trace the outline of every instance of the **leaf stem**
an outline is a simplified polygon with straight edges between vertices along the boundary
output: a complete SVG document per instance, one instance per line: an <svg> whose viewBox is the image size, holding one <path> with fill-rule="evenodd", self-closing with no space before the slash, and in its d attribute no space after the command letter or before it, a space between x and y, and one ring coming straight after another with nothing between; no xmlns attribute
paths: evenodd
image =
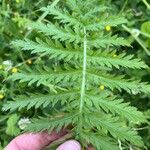
<svg viewBox="0 0 150 150"><path fill-rule="evenodd" d="M81 95L80 99L81 97L80 102L80 113L82 113L84 101L85 91L86 77L86 60L87 46L86 32L86 28L84 28L84 48L83 55L84 53L83 64L82 78L81 91Z"/></svg>
<svg viewBox="0 0 150 150"><path fill-rule="evenodd" d="M144 50L149 57L150 55L150 51L149 51L141 40L141 39L137 37L133 34L131 29L124 25L122 25L123 28L133 36L133 37L139 44Z"/></svg>
<svg viewBox="0 0 150 150"><path fill-rule="evenodd" d="M119 149L119 150L123 150L121 141L118 139Z"/></svg>
<svg viewBox="0 0 150 150"><path fill-rule="evenodd" d="M146 5L149 10L150 10L150 6L148 2L146 0L142 0L145 5Z"/></svg>
<svg viewBox="0 0 150 150"><path fill-rule="evenodd" d="M126 0L125 3L124 3L122 8L119 13L120 14L123 12L126 7L128 3L128 0Z"/></svg>

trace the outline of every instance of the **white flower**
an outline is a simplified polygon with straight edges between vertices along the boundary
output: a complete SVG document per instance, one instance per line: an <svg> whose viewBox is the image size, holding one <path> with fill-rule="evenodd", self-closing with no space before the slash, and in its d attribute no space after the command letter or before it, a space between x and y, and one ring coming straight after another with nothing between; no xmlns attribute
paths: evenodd
<svg viewBox="0 0 150 150"><path fill-rule="evenodd" d="M18 122L18 124L19 128L23 130L24 129L28 126L26 125L32 122L28 119L30 118L21 118Z"/></svg>
<svg viewBox="0 0 150 150"><path fill-rule="evenodd" d="M4 67L5 71L7 71L11 69L13 65L12 61L10 60L6 60L7 61L3 61L2 65L3 63Z"/></svg>
<svg viewBox="0 0 150 150"><path fill-rule="evenodd" d="M132 34L136 37L138 37L140 35L140 31L137 29L132 29Z"/></svg>

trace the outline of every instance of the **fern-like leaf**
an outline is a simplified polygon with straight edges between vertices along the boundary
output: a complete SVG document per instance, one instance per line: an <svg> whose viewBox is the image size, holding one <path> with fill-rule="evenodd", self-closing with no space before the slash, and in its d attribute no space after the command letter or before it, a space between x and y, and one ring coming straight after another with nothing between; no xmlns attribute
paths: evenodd
<svg viewBox="0 0 150 150"><path fill-rule="evenodd" d="M134 145L143 146L142 139L138 136L137 132L130 128L130 124L132 121L133 127L139 122L144 123L146 122L145 117L136 108L131 106L121 98L120 91L128 92L130 95L135 89L139 94L141 93L150 94L150 85L125 75L119 70L122 66L125 69L147 69L148 67L145 63L133 55L129 55L116 50L122 46L130 46L126 39L117 35L104 31L107 25L115 27L124 23L126 23L126 19L119 15L111 15L112 11L98 0L73 0L60 1L61 5L53 5L59 2L57 0L50 6L41 9L50 15L48 18L53 18L50 23L48 20L46 25L44 22L32 23L31 27L37 31L40 32L35 39L17 40L11 43L14 45L19 46L23 51L31 51L32 54L49 57L45 62L44 66L40 68L27 71L20 71L11 75L8 79L14 81L26 82L30 87L34 84L41 87L44 86L51 86L56 87L55 94L50 92L48 88L43 88L42 92L38 94L29 94L30 97L25 96L16 98L14 101L8 101L3 108L4 110L27 109L35 108L42 109L49 106L51 109L51 114L43 117L38 117L32 121L26 129L26 131L35 132L49 130L49 131L56 130L60 131L63 128L72 127L71 131L74 132L75 138L78 138L83 145L93 144L94 148L104 150L111 149L115 150L118 149L116 145L118 139L124 142L129 142ZM118 96L109 96L116 89ZM99 86L104 85L103 91L100 93ZM120 73L115 74L114 68ZM49 114L49 109L45 111ZM48 65L52 63L53 67ZM129 126L127 126L127 122L129 122Z"/></svg>
<svg viewBox="0 0 150 150"><path fill-rule="evenodd" d="M61 23L68 24L69 26L80 27L84 27L83 23L82 23L75 18L71 15L69 13L65 8L64 10L57 8L52 8L46 7L48 8L44 8L40 10L46 11L50 12L48 13L55 16L54 18L58 20L60 20Z"/></svg>
<svg viewBox="0 0 150 150"><path fill-rule="evenodd" d="M25 41L17 40L19 41L12 42L12 44L16 45L22 48L22 50L29 50L33 52L31 53L44 53L45 55L49 54L50 56L50 58L54 58L58 60L64 60L68 62L73 62L73 61L77 62L81 65L82 64L81 60L83 59L83 53L81 52L79 46L77 50L72 47L68 48L70 47L65 48L59 43L57 41L56 45L54 42L50 41L49 40L49 44L42 42L44 41L38 40L38 43L29 40ZM88 52L87 55L87 67L91 68L92 67L106 66L112 68L113 66L117 68L120 66L128 68L148 68L148 66L143 62L139 59L135 58L133 58L133 55L127 55L127 57L125 53L123 53L114 58L115 52L100 51L98 52Z"/></svg>
<svg viewBox="0 0 150 150"><path fill-rule="evenodd" d="M92 83L97 84L95 85L99 85L99 83L100 83L108 87L112 90L115 88L119 90L120 92L122 88L123 89L132 94L132 91L135 90L139 93L141 93L141 92L149 94L150 90L149 92L149 85L147 85L147 83L142 82L131 79L125 79L124 76L119 76L119 75L117 76L111 75L107 73L108 74L102 73L95 73L97 72L92 73L91 71L87 72L89 73L89 77Z"/></svg>
<svg viewBox="0 0 150 150"><path fill-rule="evenodd" d="M10 110L13 111L17 109L20 110L24 108L28 109L26 110L33 108L33 107L37 109L37 108L42 107L44 108L48 106L50 107L54 107L59 101L63 106L66 103L68 103L78 98L79 97L79 93L77 92L67 92L63 93L54 94L40 95L36 95L29 97L21 97L21 96L15 99L15 101L11 101L7 102L4 106L3 104L3 110L8 111L6 110ZM62 98L63 96L63 100Z"/></svg>
<svg viewBox="0 0 150 150"><path fill-rule="evenodd" d="M100 109L101 108L106 112L108 113L109 111L113 113L115 116L116 112L118 115L123 117L132 122L135 122L136 123L140 121L142 122L146 122L146 118L144 116L141 112L137 111L138 110L134 107L129 106L129 103L123 103L124 100L122 99L117 99L117 98L113 96L113 97L107 94L103 94L99 96L91 95L86 95L87 98L86 99L87 102L86 102L89 106L87 107L90 107L91 103L93 103L93 105L94 105L96 109ZM88 103L88 101L90 101L90 105Z"/></svg>
<svg viewBox="0 0 150 150"><path fill-rule="evenodd" d="M116 16L109 16L108 18L104 18L98 22L93 24L88 25L85 27L89 30L94 31L98 31L99 29L103 29L108 25L113 27L114 25L114 27L121 24L128 22L127 21L124 17ZM128 43L127 45L129 45Z"/></svg>
<svg viewBox="0 0 150 150"><path fill-rule="evenodd" d="M121 127L121 125L117 122L117 118L112 118L109 116L105 117L107 116L101 116L101 119L99 119L99 115L95 114L94 116L92 115L87 115L87 116L89 120L85 123L89 123L88 122L99 130L101 129L105 132L109 132L113 137L118 138L124 141L125 140L126 140L138 145L139 146L143 146L143 144L142 140L140 136L138 136L136 131L132 131L130 128L126 127Z"/></svg>
<svg viewBox="0 0 150 150"><path fill-rule="evenodd" d="M55 117L48 118L44 118L40 117L41 118L32 120L32 124L28 124L30 125L26 128L26 131L32 131L32 132L34 131L35 132L47 130L50 131L54 130L54 129L59 131L63 128L67 127L68 125L73 124L78 121L78 117L77 112L72 113L74 112L67 114L68 115L63 115L61 114Z"/></svg>
<svg viewBox="0 0 150 150"><path fill-rule="evenodd" d="M58 24L55 24L55 25L51 23L46 25L42 23L38 23L34 24L36 23L32 24L32 27L40 32L44 33L44 34L52 37L52 39L63 41L65 42L65 41L78 43L82 43L83 39L82 41L83 38L80 35L76 36L77 32L76 34L75 31L74 31L68 26L66 24L64 28L60 28Z"/></svg>
<svg viewBox="0 0 150 150"><path fill-rule="evenodd" d="M88 143L92 143L92 145L96 145L96 149L99 150L103 149L104 150L111 150L109 149L115 150L119 150L119 148L117 144L113 142L114 141L110 138L103 136L98 133L89 134L87 133L81 133L81 137L83 140L84 142L84 140L90 142Z"/></svg>

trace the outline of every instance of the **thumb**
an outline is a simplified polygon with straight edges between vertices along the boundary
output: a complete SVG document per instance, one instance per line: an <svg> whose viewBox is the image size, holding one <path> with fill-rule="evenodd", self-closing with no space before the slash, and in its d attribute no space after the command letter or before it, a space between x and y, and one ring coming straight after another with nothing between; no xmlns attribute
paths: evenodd
<svg viewBox="0 0 150 150"><path fill-rule="evenodd" d="M56 150L81 150L81 146L79 142L75 140L71 140L67 141L58 147Z"/></svg>

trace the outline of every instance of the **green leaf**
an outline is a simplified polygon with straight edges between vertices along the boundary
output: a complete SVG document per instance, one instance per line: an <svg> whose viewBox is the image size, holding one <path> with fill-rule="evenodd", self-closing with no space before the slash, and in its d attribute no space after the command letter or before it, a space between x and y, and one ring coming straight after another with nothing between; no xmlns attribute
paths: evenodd
<svg viewBox="0 0 150 150"><path fill-rule="evenodd" d="M18 135L20 131L18 127L17 128L17 124L19 117L17 114L12 114L7 121L6 134L13 136L14 136Z"/></svg>
<svg viewBox="0 0 150 150"><path fill-rule="evenodd" d="M132 143L133 143L138 146L143 146L144 144L140 136L138 136L136 131L132 130L128 127L124 127L119 123L117 118L113 118L110 116L109 115L105 116L101 116L98 114L92 115L88 114L90 115L86 115L89 120L90 124L94 126L92 127L96 127L99 130L103 130L105 132L107 131L108 132L115 138L119 138L119 139L124 141L126 140L131 142ZM87 122L88 124L88 121Z"/></svg>
<svg viewBox="0 0 150 150"><path fill-rule="evenodd" d="M21 40L13 41L15 42L11 43L22 48L22 50L29 50L33 52L31 53L42 53L46 55L49 54L51 59L54 58L57 60L63 60L69 63L69 62L73 62L79 64L80 67L82 64L83 57L84 57L80 47L76 46L76 48L73 47L68 44L65 49L61 43L57 42L47 41L50 43L45 43L42 41L38 39L37 42L34 42L30 40L23 41ZM148 66L142 61L138 58L134 58L134 56L132 55L126 55L124 52L116 56L118 57L114 57L116 51L103 51L99 50L96 52L95 52L91 50L87 52L87 68L95 67L98 68L102 68L100 67L105 66L111 68L113 67L113 66L117 68L122 67L135 69L138 68L138 69L143 68L148 68ZM107 38L102 40L106 42L105 43L104 45L108 43L109 42ZM120 41L118 42L119 46L121 44ZM103 46L103 43L101 43L101 46Z"/></svg>
<svg viewBox="0 0 150 150"><path fill-rule="evenodd" d="M124 100L122 99L117 99L117 97L111 96L107 94L103 95L105 94L97 95L93 95L87 94L86 97L87 97L86 101L90 100L92 104L96 107L95 108L100 110L101 107L107 114L110 111L115 117L115 114L117 114L121 117L123 117L130 121L131 122L139 123L140 122L146 122L146 119L143 114L139 111L137 111L137 108L129 106L129 103L123 103ZM90 107L89 105L88 107Z"/></svg>
<svg viewBox="0 0 150 150"><path fill-rule="evenodd" d="M110 73L98 72L94 71L94 74L91 70L87 72L88 76L87 77L91 82L92 83L96 85L100 85L101 84L105 86L110 88L113 91L115 88L119 90L120 92L123 88L123 90L127 91L127 92L132 94L132 91L135 90L138 92L136 93L140 93L142 92L148 94L150 93L150 85L144 82L141 82L137 80L131 79L125 79L125 76L124 75L120 76L122 75L117 75L117 76L109 74Z"/></svg>
<svg viewBox="0 0 150 150"><path fill-rule="evenodd" d="M109 16L108 18L104 18L101 20L100 18L100 21L96 23L92 24L86 26L87 30L98 31L101 29L103 29L108 25L112 27L114 27L121 24L128 22L127 21L124 17L116 16Z"/></svg>
<svg viewBox="0 0 150 150"><path fill-rule="evenodd" d="M126 19L120 15L113 14L114 12L111 8L104 5L105 1L101 2L100 0L71 0L61 1L59 6L53 6L59 1L57 0L50 6L42 8L44 12L43 16L47 15L46 20L31 23L32 28L39 33L33 34L31 39L13 41L13 44L20 47L23 51L27 51L36 56L42 58L41 67L36 68L37 63L34 64L29 71L20 71L7 78L13 81L25 82L32 87L32 94L28 92L26 87L23 89L30 95L28 97L24 95L20 97L18 95L15 100L4 102L3 110L10 110L23 109L27 110L33 108L37 109L40 108L40 114L50 111L51 115L43 116L36 119L33 119L31 124L29 124L25 131L36 132L48 130L50 131L55 130L60 131L61 129L69 126L73 128L72 132L75 134L75 137L83 137L80 142L83 145L93 144L96 149L108 150L111 149L118 149L116 142L118 139L122 142L130 142L131 145L144 146L141 138L134 129L129 126L132 120L132 127L138 123L136 122L145 123L146 121L142 113L138 111L135 107L130 106L128 102L123 102L122 96L123 92L128 92L128 94L133 94L133 91L137 91L139 95L140 93L150 94L150 84L142 82L126 75L126 70L131 69L135 69L138 73L139 69L148 69L148 66L140 59L127 53L122 52L122 45L124 48L130 45L125 38L119 36L120 33L113 30L110 32L104 30L105 26L109 26L116 27L122 23L126 23ZM117 92L119 98L115 97L110 97L107 93ZM99 87L101 85L105 86L104 90L100 92ZM36 83L37 88L34 91L33 88ZM55 93L51 92L52 88ZM47 109L49 105L51 109ZM129 125L126 127L122 126L124 125ZM106 91L107 94L102 94ZM35 93L38 91L37 96ZM127 99L126 101L131 101Z"/></svg>
<svg viewBox="0 0 150 150"><path fill-rule="evenodd" d="M63 9L63 10L57 7L53 8L52 8L46 7L48 8L43 8L40 10L46 11L50 12L48 13L55 16L54 19L60 20L61 23L68 24L69 26L78 27L84 27L84 26L79 20L75 18L71 15L69 13L66 9Z"/></svg>
<svg viewBox="0 0 150 150"><path fill-rule="evenodd" d="M141 31L145 33L150 35L150 21L146 21L148 22L144 22L141 27Z"/></svg>
<svg viewBox="0 0 150 150"><path fill-rule="evenodd" d="M73 112L75 113L71 112L73 113L67 114L66 115L60 114L60 115L47 118L42 118L42 117L38 119L34 119L33 118L32 123L29 124L25 130L28 131L30 131L37 132L46 130L51 131L55 129L55 130L59 131L63 128L67 127L68 125L73 124L76 122L77 122L78 118L77 112Z"/></svg>
<svg viewBox="0 0 150 150"><path fill-rule="evenodd" d="M95 134L87 133L81 133L81 138L82 138L92 144L96 149L97 150L111 150L109 149L115 150L119 150L119 148L117 144L111 141L113 141L112 139L99 134L100 133L93 133Z"/></svg>
<svg viewBox="0 0 150 150"><path fill-rule="evenodd" d="M7 103L3 105L3 108L2 109L6 111L9 110L13 111L17 109L20 110L24 108L26 108L28 110L34 107L36 108L36 109L40 107L40 108L42 107L44 108L48 106L53 107L59 102L63 105L63 104L70 103L68 102L75 100L73 99L77 99L79 94L78 93L74 91L75 92L70 92L68 91L64 93L53 94L49 94L43 95L44 94L33 95L30 97L21 96L16 99L14 100L16 101L7 101Z"/></svg>

